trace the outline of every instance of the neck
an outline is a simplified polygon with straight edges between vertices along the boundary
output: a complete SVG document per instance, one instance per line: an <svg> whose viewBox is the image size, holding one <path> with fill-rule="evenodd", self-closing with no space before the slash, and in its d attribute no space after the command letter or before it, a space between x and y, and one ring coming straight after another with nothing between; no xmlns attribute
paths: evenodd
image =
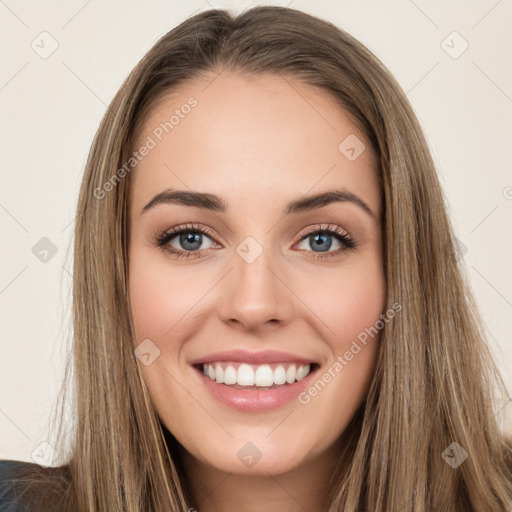
<svg viewBox="0 0 512 512"><path fill-rule="evenodd" d="M192 494L197 512L262 512L281 512L285 510L289 512L325 512L329 509L333 496L333 487L331 483L334 475L340 476L346 469L346 463L340 455L347 440L342 435L335 444L326 452L311 460L304 461L301 465L283 474L275 475L270 474L253 476L223 472L195 458L182 447L180 449L183 466Z"/></svg>

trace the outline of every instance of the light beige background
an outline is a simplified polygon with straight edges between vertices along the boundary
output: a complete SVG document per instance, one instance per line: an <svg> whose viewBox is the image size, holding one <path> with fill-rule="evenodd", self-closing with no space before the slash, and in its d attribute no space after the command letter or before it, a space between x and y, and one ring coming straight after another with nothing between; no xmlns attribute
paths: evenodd
<svg viewBox="0 0 512 512"><path fill-rule="evenodd" d="M0 110L1 171L0 206L1 251L0 274L0 321L1 343L0 374L0 458L31 460L48 437L47 422L62 378L71 332L69 323L71 251L66 258L72 235L75 203L88 150L104 111L128 73L159 37L194 12L222 6L238 11L259 4L251 1L67 0L0 0ZM463 259L488 330L491 345L509 388L512 392L512 247L510 226L512 217L512 1L375 0L286 0L266 3L293 7L327 19L361 40L388 66L406 92L426 132L446 192L457 236L465 248ZM51 240L58 252L43 262L32 251L43 236ZM59 44L53 54L47 56L53 45Z"/></svg>

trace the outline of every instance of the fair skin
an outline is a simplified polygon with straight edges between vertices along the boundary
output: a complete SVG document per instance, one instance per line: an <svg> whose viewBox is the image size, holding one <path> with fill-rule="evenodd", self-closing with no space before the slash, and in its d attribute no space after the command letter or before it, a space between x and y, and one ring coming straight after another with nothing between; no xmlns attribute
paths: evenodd
<svg viewBox="0 0 512 512"><path fill-rule="evenodd" d="M323 511L327 510L326 485L343 444L341 435L365 397L374 371L380 336L375 336L306 404L294 399L272 410L241 411L217 400L203 385L203 374L191 364L211 353L239 348L254 353L269 350L283 351L316 362L312 384L328 370L364 329L373 326L385 309L385 281L382 264L381 203L375 160L370 144L349 116L324 92L272 74L249 78L225 70L221 75L190 81L175 91L150 112L139 138L140 146L155 129L192 96L199 102L141 161L131 175L129 268L129 293L138 344L149 338L161 352L149 366L139 364L153 404L163 423L178 441L198 512ZM227 205L226 211L212 211L194 206L161 202L140 213L155 195L171 188L219 195ZM342 188L364 201L370 212L351 201L337 201L314 209L282 214L287 204L305 196ZM194 253L192 258L176 257L155 244L156 237L168 229L190 224L208 229L207 236L192 230L201 241L192 248L179 234L165 243L177 250ZM348 249L332 233L319 242L330 248L325 252L316 250L311 234L326 226L336 226L358 244ZM339 143L354 133L367 147L353 162L338 150ZM247 237L255 239L263 251L250 264L236 250ZM249 468L237 454L250 441L262 458ZM314 258L319 254L332 256L323 260Z"/></svg>

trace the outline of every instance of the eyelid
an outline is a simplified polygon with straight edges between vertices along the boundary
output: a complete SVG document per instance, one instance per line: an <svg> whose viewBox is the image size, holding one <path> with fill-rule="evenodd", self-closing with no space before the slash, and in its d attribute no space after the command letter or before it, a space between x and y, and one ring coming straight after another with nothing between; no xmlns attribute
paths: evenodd
<svg viewBox="0 0 512 512"><path fill-rule="evenodd" d="M336 236L342 240L338 240L344 247L335 251L330 251L317 253L313 251L306 251L300 250L299 253L310 252L315 255L313 259L323 260L340 255L350 249L354 249L359 245L354 239L349 231L336 224L315 224L302 229L297 236L298 238L292 247L294 247L312 234L319 233L326 233L332 236ZM186 251L174 248L170 249L165 247L171 240L180 234L188 232L199 232L211 239L213 243L218 244L216 237L210 228L201 224L188 223L175 226L163 232L156 232L154 244L164 250L170 253L174 253L178 257L183 256L195 258L201 258L200 254L208 249L197 250L193 251Z"/></svg>
<svg viewBox="0 0 512 512"><path fill-rule="evenodd" d="M171 235L177 235L187 231L196 231L205 234L212 239L212 241L216 242L217 235L212 232L214 231L204 225L200 224L190 223L185 223L166 230L162 232L158 230L155 231L155 239L157 240L160 238L167 237Z"/></svg>
<svg viewBox="0 0 512 512"><path fill-rule="evenodd" d="M328 223L330 224L317 224L309 226L305 228L297 235L300 242L304 237L317 232L334 232L340 235L346 236L348 238L352 238L351 233L347 230L341 227L336 224Z"/></svg>
<svg viewBox="0 0 512 512"><path fill-rule="evenodd" d="M300 231L297 236L297 241L301 241L305 237L313 233L324 231L332 231L336 233L352 239L351 233L347 230L337 225L337 224L328 223L326 224L316 224L308 226ZM179 234L184 231L188 230L193 231L203 232L215 241L216 241L217 235L206 225L190 223L182 224L169 229L162 232L157 230L155 233L156 237L168 236L175 233Z"/></svg>

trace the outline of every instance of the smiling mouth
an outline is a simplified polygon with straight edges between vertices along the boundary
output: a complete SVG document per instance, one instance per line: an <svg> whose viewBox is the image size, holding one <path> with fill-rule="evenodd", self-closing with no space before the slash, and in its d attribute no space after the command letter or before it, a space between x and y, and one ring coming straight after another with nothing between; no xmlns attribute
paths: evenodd
<svg viewBox="0 0 512 512"><path fill-rule="evenodd" d="M315 363L306 364L286 362L256 365L239 362L223 362L218 362L206 363L194 365L197 370L203 373L203 375L218 384L223 384L233 389L246 390L268 390L288 386L303 379L313 372L317 370L319 366Z"/></svg>

